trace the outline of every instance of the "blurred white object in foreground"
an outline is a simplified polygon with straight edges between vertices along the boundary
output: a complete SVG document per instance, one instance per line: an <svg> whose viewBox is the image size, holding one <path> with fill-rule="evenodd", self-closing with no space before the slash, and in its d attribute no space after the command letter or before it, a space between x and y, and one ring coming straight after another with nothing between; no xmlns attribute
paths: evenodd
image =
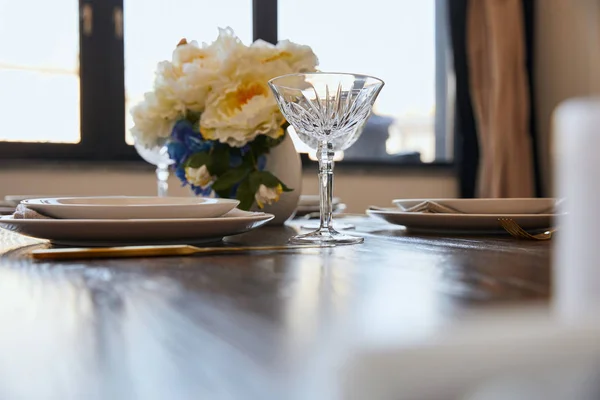
<svg viewBox="0 0 600 400"><path fill-rule="evenodd" d="M563 213L558 220L559 232L556 236L556 250L553 267L554 279L553 301L556 309L563 318L577 318L586 314L596 314L600 301L600 130L600 98L583 98L566 101L557 108L554 118L554 143L556 155L556 165L555 172L557 187L557 197L564 198L561 211Z"/></svg>
<svg viewBox="0 0 600 400"><path fill-rule="evenodd" d="M508 310L504 313L476 315L474 319L443 331L436 337L419 345L365 349L351 358L344 373L342 399L392 400L411 399L446 400L595 400L600 398L600 322L579 320L577 324L560 324L547 312L541 310L525 311Z"/></svg>

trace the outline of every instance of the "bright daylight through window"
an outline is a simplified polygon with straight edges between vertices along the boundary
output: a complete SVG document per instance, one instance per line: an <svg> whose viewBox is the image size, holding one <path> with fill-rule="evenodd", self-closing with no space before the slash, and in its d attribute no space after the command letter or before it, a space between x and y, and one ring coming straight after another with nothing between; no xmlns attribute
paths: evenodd
<svg viewBox="0 0 600 400"><path fill-rule="evenodd" d="M79 85L79 51L78 4L77 0L48 1L42 0L28 1L0 0L0 89L0 104L3 114L0 124L0 140L5 141L36 142L77 143L80 139ZM23 19L15 16L27 16L25 24Z"/></svg>
<svg viewBox="0 0 600 400"><path fill-rule="evenodd" d="M426 163L436 160L436 84L445 84L436 80L436 0L371 0L367 2L360 0L286 0L279 2L279 37L297 42L310 44L320 61L320 69L324 71L364 73L384 79L385 85L374 107L374 113L359 141L345 152L344 159L381 159L403 161L413 161L417 158ZM444 158L443 152L438 151L437 158Z"/></svg>

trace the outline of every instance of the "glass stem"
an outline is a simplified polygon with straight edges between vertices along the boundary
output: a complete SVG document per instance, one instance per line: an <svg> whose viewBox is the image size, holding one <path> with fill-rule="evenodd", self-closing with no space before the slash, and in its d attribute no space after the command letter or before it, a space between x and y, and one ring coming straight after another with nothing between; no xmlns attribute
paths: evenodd
<svg viewBox="0 0 600 400"><path fill-rule="evenodd" d="M332 144L325 141L321 141L318 146L317 153L317 158L319 161L319 171L320 215L320 229L332 229L332 203L333 181L333 159L334 153Z"/></svg>
<svg viewBox="0 0 600 400"><path fill-rule="evenodd" d="M159 164L156 169L158 195L158 197L168 197L168 186L169 170L167 164Z"/></svg>

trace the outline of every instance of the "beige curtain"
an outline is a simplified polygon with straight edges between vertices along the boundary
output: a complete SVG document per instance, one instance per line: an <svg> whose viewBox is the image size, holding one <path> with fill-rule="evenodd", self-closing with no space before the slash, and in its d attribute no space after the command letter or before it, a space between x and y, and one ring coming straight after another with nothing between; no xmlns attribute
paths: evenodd
<svg viewBox="0 0 600 400"><path fill-rule="evenodd" d="M478 197L533 197L534 193L533 162L531 142L528 130L530 113L528 84L526 72L524 19L523 15L522 0L470 0L467 19L467 53L469 68L472 101L477 126L480 151L480 160L477 190Z"/></svg>

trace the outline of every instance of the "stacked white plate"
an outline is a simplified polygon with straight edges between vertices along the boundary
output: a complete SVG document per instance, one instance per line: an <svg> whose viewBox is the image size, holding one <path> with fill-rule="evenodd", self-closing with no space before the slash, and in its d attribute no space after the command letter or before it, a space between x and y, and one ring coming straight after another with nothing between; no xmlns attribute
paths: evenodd
<svg viewBox="0 0 600 400"><path fill-rule="evenodd" d="M71 197L30 199L21 201L21 205L46 217L19 219L9 216L0 217L0 227L30 236L49 240L57 244L74 245L101 246L120 244L196 244L220 241L223 237L245 232L265 224L275 216L269 214L242 211L234 208L239 204L238 200L205 198L149 197L110 196L112 197Z"/></svg>
<svg viewBox="0 0 600 400"><path fill-rule="evenodd" d="M525 229L532 230L544 230L552 226L555 213L556 199L548 198L528 198L524 199L398 199L393 201L395 207L389 208L383 208L373 207L367 210L368 215L382 219L393 224L405 226L409 230L415 232L438 233L499 233L504 232L498 221L499 218L508 218L513 220ZM428 213L407 211L411 208L426 201L433 202L457 211L453 213Z"/></svg>
<svg viewBox="0 0 600 400"><path fill-rule="evenodd" d="M306 215L312 213L318 213L320 210L320 199L319 195L301 195L299 201L297 209L295 214L297 217ZM337 197L332 197L332 207L334 212L340 212L344 210L346 206L341 203L341 199Z"/></svg>

